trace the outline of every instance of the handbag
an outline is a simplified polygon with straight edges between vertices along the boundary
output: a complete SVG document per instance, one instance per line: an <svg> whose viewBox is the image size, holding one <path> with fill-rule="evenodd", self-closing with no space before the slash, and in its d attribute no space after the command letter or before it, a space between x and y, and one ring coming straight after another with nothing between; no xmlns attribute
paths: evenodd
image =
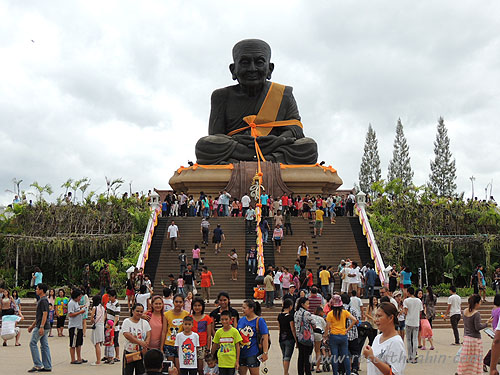
<svg viewBox="0 0 500 375"><path fill-rule="evenodd" d="M34 287L35 286L35 282L34 275L33 275L30 283L30 287Z"/></svg>
<svg viewBox="0 0 500 375"><path fill-rule="evenodd" d="M142 356L140 351L136 352L130 353L129 354L125 354L125 357L126 363L130 363L138 361L142 359Z"/></svg>

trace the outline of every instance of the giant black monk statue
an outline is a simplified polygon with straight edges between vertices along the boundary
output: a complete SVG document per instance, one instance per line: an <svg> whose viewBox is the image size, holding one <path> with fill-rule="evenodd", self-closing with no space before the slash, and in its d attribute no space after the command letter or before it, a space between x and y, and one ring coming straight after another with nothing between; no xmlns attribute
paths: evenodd
<svg viewBox="0 0 500 375"><path fill-rule="evenodd" d="M264 41L253 39L239 41L234 47L232 52L234 62L229 66L233 80L237 80L239 84L214 91L211 98L211 112L209 122L209 135L200 139L196 145L197 163L202 164L223 164L256 160L256 153L254 139L251 135L250 123L273 123L267 128L258 128L264 132L257 139L263 155L267 161L280 162L287 164L313 164L317 162L317 146L314 140L305 137L303 132L297 105L292 93L292 87L275 84L269 81L275 65L270 62L271 54L270 46ZM258 120L248 120L249 115L257 115ZM267 99L271 92L276 93L281 87L281 92ZM270 104L263 105L265 98Z"/></svg>

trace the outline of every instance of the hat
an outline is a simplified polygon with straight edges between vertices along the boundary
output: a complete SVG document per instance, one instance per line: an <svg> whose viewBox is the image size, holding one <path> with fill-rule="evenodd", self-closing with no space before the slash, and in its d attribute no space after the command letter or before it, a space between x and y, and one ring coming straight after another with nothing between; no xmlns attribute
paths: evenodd
<svg viewBox="0 0 500 375"><path fill-rule="evenodd" d="M107 324L112 328L114 324L114 321L112 320L107 320Z"/></svg>
<svg viewBox="0 0 500 375"><path fill-rule="evenodd" d="M333 295L329 303L331 305L334 307L339 307L343 306L342 300L340 295Z"/></svg>
<svg viewBox="0 0 500 375"><path fill-rule="evenodd" d="M398 290L399 291L394 292L393 297L402 296L402 292Z"/></svg>

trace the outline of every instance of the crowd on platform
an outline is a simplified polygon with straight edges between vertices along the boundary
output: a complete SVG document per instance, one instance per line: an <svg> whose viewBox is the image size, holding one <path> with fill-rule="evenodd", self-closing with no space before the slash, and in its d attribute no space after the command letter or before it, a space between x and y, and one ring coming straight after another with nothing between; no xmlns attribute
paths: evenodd
<svg viewBox="0 0 500 375"><path fill-rule="evenodd" d="M196 198L192 195L187 195L183 192L177 193L174 191L167 194L162 203L162 216L182 216L219 217L230 216L237 217L241 216L245 217L247 210L251 207L255 208L255 204L252 204L252 199L246 194L241 197L233 197L226 191L221 191L218 196L214 197L200 192L199 197ZM265 217L272 217L278 213L278 211L284 212L288 210L292 216L302 216L305 218L310 218L318 208L324 211L325 217L336 216L344 216L348 215L353 216L353 212L355 203L355 196L351 193L343 195L331 195L326 196L318 195L317 196L306 194L303 198L299 195L289 194L284 194L280 197L273 197L264 192L260 197L262 205L262 215Z"/></svg>

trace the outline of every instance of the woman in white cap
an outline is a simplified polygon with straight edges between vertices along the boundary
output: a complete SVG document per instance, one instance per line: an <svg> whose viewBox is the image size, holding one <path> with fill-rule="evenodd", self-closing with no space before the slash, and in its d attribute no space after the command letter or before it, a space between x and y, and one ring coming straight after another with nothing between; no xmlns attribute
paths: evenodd
<svg viewBox="0 0 500 375"><path fill-rule="evenodd" d="M351 373L349 352L348 349L348 342L347 331L351 329L354 325L358 323L357 319L344 309L341 297L340 295L334 295L329 303L332 309L326 316L327 327L325 331L325 335L329 334L329 344L333 358L332 361L333 374L338 375L338 366L341 358L343 363L345 372L346 375L350 375ZM351 321L348 327L346 324L347 318Z"/></svg>

